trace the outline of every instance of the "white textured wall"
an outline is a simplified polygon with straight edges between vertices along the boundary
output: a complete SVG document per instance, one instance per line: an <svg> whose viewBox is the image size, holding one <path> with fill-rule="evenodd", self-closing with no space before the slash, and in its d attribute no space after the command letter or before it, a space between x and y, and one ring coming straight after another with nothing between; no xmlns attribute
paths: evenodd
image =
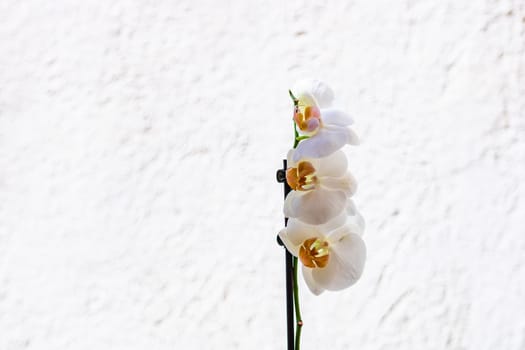
<svg viewBox="0 0 525 350"><path fill-rule="evenodd" d="M298 78L317 77L329 82L354 118L364 144L348 151L352 170L361 184L355 200L367 219L368 262L362 280L350 290L314 297L302 286L303 349L414 349L525 350L525 7L521 0L481 1L388 1L268 1L31 1L3 0L0 4L0 349L79 349L285 349L283 251L274 241L281 224L282 189L273 176L292 141L288 88Z"/></svg>

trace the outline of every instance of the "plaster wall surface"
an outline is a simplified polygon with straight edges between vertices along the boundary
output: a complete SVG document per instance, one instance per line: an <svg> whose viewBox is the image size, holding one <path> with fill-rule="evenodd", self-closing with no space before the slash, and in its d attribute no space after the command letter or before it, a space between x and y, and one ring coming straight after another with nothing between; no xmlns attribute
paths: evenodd
<svg viewBox="0 0 525 350"><path fill-rule="evenodd" d="M386 1L93 1L5 1L0 1L0 350L285 349L283 252L274 239L282 224L282 187L275 182L275 173L292 142L291 105L286 91L298 78L317 77L332 85L341 104L354 116L362 145L345 149L360 187L354 199L366 219L367 264L362 279L349 290L314 297L301 281L301 299L304 322L302 349L525 350L525 5L524 1Z"/></svg>

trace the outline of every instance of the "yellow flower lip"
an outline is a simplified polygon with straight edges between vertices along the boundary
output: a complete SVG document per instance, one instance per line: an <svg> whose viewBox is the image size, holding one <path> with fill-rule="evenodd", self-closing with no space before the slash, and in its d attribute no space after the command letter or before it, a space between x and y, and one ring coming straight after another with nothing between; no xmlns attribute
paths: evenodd
<svg viewBox="0 0 525 350"><path fill-rule="evenodd" d="M299 258L304 266L311 268L324 268L328 264L329 258L329 250L330 250L328 242L325 241L319 238L314 237L308 239L304 241L299 250Z"/></svg>
<svg viewBox="0 0 525 350"><path fill-rule="evenodd" d="M291 168L287 169L286 174L286 179L288 184L293 190L300 191L307 191L315 188L318 181L317 177L315 174L316 170L311 163L306 161L301 161L303 162L299 162L296 168Z"/></svg>

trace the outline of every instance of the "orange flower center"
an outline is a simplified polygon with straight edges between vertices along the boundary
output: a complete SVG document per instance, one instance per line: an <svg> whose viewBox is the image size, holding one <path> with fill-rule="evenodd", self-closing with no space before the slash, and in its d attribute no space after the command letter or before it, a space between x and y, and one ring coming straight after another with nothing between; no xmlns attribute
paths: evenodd
<svg viewBox="0 0 525 350"><path fill-rule="evenodd" d="M296 124L302 132L309 133L314 133L319 127L321 123L320 112L319 108L315 106L307 106L303 108L301 107L297 107L294 114L294 120Z"/></svg>
<svg viewBox="0 0 525 350"><path fill-rule="evenodd" d="M299 258L304 266L311 268L324 268L327 264L329 260L329 243L316 237L305 240L301 246L299 252Z"/></svg>
<svg viewBox="0 0 525 350"><path fill-rule="evenodd" d="M299 162L296 168L291 168L287 169L286 176L287 182L293 190L301 191L305 191L310 190L314 188L318 180L315 174L315 169L311 163L306 161L301 161L303 162Z"/></svg>

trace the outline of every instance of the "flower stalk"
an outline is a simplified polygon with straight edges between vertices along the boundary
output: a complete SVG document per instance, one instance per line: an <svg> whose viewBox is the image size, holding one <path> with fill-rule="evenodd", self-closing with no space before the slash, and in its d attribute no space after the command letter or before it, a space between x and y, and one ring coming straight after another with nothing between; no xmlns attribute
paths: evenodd
<svg viewBox="0 0 525 350"><path fill-rule="evenodd" d="M296 122L295 124L295 120L293 123L294 129L294 141L293 148L295 149L300 141L301 141L302 137L300 137L298 132ZM298 109L298 105L299 101L294 95L291 90L288 90L290 96L293 102L294 106L294 114Z"/></svg>
<svg viewBox="0 0 525 350"><path fill-rule="evenodd" d="M298 283L298 258L295 256L293 260L294 264L294 281L293 279L294 287L294 303L296 323L295 344L295 350L300 350L300 340L303 323L300 308L299 298Z"/></svg>

